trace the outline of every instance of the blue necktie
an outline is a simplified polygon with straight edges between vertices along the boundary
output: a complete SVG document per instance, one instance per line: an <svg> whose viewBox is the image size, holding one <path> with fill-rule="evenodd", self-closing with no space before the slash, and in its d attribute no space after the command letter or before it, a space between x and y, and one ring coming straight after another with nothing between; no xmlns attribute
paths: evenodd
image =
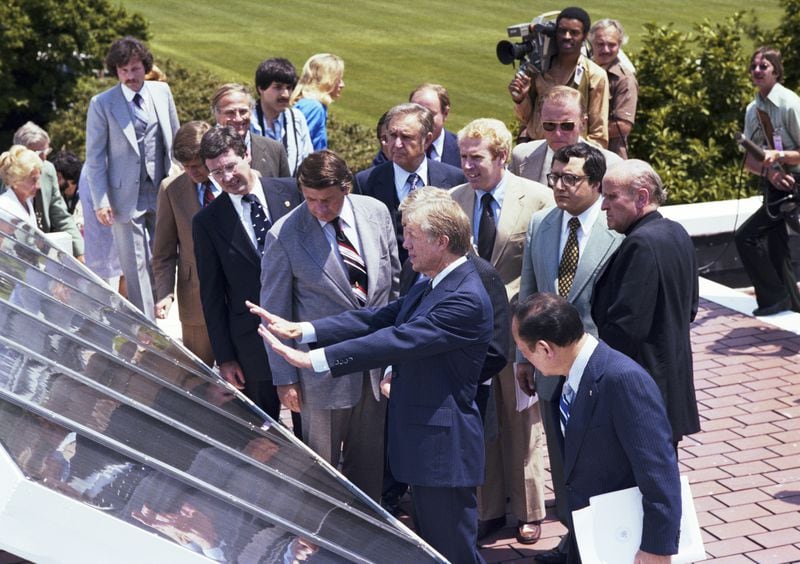
<svg viewBox="0 0 800 564"><path fill-rule="evenodd" d="M569 387L565 382L562 392L559 405L560 417L560 424L562 432L562 435L565 435L565 429L569 419L570 408L574 399L574 395L571 387Z"/></svg>

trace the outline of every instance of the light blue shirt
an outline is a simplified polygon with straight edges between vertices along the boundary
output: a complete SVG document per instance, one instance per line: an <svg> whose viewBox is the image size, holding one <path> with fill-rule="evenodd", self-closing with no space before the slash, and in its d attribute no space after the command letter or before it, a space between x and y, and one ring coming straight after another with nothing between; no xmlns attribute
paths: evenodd
<svg viewBox="0 0 800 564"><path fill-rule="evenodd" d="M493 196L493 200L491 204L491 208L495 223L495 226L499 224L500 215L503 203L506 183L507 173L504 171L500 181L489 193ZM474 190L475 195L475 199L472 222L473 239L474 243L478 241L479 230L482 208L482 198L487 192L480 190Z"/></svg>

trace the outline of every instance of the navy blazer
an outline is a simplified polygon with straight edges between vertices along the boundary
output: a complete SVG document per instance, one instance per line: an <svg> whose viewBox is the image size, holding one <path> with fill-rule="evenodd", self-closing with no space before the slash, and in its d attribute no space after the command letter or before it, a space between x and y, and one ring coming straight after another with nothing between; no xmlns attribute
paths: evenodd
<svg viewBox="0 0 800 564"><path fill-rule="evenodd" d="M474 400L482 368L492 334L492 306L474 264L469 260L448 274L427 296L423 296L427 284L416 284L407 295L381 308L355 310L313 322L319 345L323 346L333 377L345 374L391 364L394 371L388 417L388 454L393 474L400 482L429 487L472 487L482 483L484 476L484 455L482 422Z"/></svg>
<svg viewBox="0 0 800 564"><path fill-rule="evenodd" d="M380 165L361 171L355 175L354 192L366 195L376 198L383 202L390 211L397 238L399 259L401 264L407 259L407 252L402 245L403 241L401 215L398 208L400 204L394 182L394 170L392 162L387 162ZM466 179L461 169L427 159L428 177L427 185L445 189L465 183Z"/></svg>
<svg viewBox="0 0 800 564"><path fill-rule="evenodd" d="M195 215L192 222L194 248L197 265L202 308L215 358L218 364L234 360L240 363L246 379L267 380L271 378L267 358L262 339L257 333L259 319L249 312L244 300L259 304L261 273L261 257L242 225L228 194L224 192L210 204ZM261 177L261 181L271 219L275 221L301 203L302 198L294 179Z"/></svg>
<svg viewBox="0 0 800 564"><path fill-rule="evenodd" d="M664 399L675 443L685 435L698 432L700 427L693 377L690 325L697 313L699 289L698 273L694 246L684 228L655 211L641 218L629 228L625 238L596 280L592 301L592 314L597 326L599 336L610 346L636 360L653 377Z"/></svg>
<svg viewBox="0 0 800 564"><path fill-rule="evenodd" d="M681 513L681 499L678 466L665 409L658 388L638 364L601 341L593 353L584 371L578 392L571 407L564 442L564 474L570 512L588 506L590 497L637 486L641 489L644 514L641 549L656 554L677 554ZM558 429L560 391L551 401L554 427Z"/></svg>

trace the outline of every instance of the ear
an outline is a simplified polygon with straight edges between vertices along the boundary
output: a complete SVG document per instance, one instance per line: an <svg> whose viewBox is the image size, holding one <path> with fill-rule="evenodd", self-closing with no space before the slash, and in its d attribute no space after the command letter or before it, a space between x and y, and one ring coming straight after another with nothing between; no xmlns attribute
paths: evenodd
<svg viewBox="0 0 800 564"><path fill-rule="evenodd" d="M430 132L425 136L424 142L424 146L426 150L431 144L433 140L433 134L434 133Z"/></svg>
<svg viewBox="0 0 800 564"><path fill-rule="evenodd" d="M650 195L647 189L641 188L636 191L636 199L635 204L637 209L642 209L647 206L650 202Z"/></svg>

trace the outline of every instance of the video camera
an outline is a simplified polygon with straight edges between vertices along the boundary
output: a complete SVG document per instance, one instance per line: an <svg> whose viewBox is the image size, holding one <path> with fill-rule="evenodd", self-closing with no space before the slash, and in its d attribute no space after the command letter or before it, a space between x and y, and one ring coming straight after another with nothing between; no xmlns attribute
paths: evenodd
<svg viewBox="0 0 800 564"><path fill-rule="evenodd" d="M509 38L520 38L521 42L515 43L505 40L498 42L496 49L497 58L503 64L513 64L517 59L520 63L518 74L526 73L530 75L537 73L542 73L548 70L551 58L556 52L555 36L556 24L551 18L557 16L559 12L547 12L536 17L532 22L513 25L506 28Z"/></svg>

